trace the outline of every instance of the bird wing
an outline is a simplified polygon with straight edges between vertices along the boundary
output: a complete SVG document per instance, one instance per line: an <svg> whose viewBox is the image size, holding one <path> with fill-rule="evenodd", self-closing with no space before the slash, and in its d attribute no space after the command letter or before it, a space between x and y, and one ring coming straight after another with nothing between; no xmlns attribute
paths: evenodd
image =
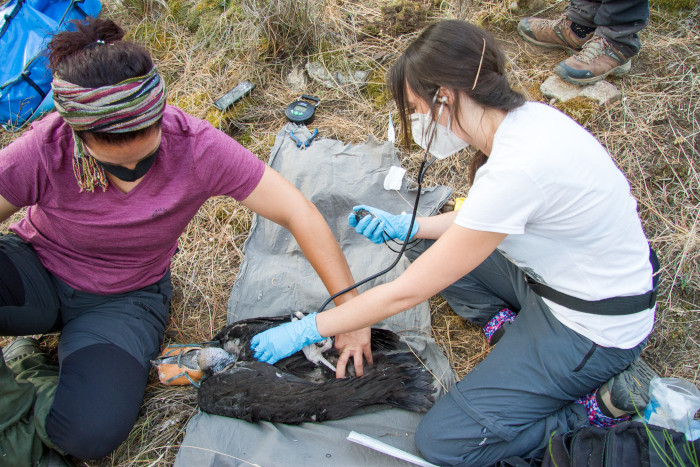
<svg viewBox="0 0 700 467"><path fill-rule="evenodd" d="M214 375L204 381L199 390L199 405L204 412L252 421L267 421L294 424L344 418L360 407L369 405L387 403L410 410L425 412L432 404L432 378L428 372L416 366L410 354L396 360L393 355L370 368L365 376L340 379L332 377L315 383L286 372L271 365L255 361L240 362L220 373Z"/></svg>

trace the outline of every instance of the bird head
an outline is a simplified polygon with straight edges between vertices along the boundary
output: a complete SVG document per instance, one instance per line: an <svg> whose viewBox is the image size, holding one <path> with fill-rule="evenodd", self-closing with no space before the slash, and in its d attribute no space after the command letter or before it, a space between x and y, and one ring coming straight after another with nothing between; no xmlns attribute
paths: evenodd
<svg viewBox="0 0 700 467"><path fill-rule="evenodd" d="M197 361L200 368L208 374L215 374L221 371L236 361L236 355L228 353L227 351L219 347L204 347L199 351L199 355L197 357Z"/></svg>

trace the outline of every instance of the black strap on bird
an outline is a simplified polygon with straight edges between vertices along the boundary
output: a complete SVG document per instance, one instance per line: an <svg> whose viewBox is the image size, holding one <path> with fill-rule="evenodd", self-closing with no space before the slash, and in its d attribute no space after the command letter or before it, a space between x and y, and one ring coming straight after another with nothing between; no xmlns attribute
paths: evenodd
<svg viewBox="0 0 700 467"><path fill-rule="evenodd" d="M645 294L631 296L615 297L592 301L584 300L558 291L544 284L538 282L526 275L526 281L533 291L540 296L570 309L592 314L611 316L632 314L652 308L656 303L659 281L658 273L660 268L658 257L651 247L649 259L653 269L653 289Z"/></svg>

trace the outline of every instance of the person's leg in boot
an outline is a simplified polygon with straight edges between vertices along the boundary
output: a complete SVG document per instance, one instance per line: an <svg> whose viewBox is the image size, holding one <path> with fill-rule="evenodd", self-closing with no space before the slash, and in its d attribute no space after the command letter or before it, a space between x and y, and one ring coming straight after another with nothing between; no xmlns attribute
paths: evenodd
<svg viewBox="0 0 700 467"><path fill-rule="evenodd" d="M65 283L57 282L57 289L63 305L62 312L64 324L59 344L61 372L55 399L47 420L47 431L52 441L68 454L84 459L98 458L109 454L125 440L136 422L144 395L151 359L157 355L164 332L172 290L168 273L158 283L137 291L114 295L97 295L75 290Z"/></svg>
<svg viewBox="0 0 700 467"><path fill-rule="evenodd" d="M644 410L650 399L649 390L650 383L653 378L658 376L655 372L640 356L623 371L612 377L598 388L575 401L585 407L591 425L602 427L614 426L623 421L629 420L633 414L643 414Z"/></svg>
<svg viewBox="0 0 700 467"><path fill-rule="evenodd" d="M581 51L588 40L592 38L597 27L594 21L595 16L601 5L601 1L579 0L572 0L564 14L554 19L531 17L525 18L518 23L518 31L520 36L528 42L543 47L564 49L575 53Z"/></svg>
<svg viewBox="0 0 700 467"><path fill-rule="evenodd" d="M574 23L564 15L554 19L537 18L535 17L524 18L518 25L518 31L521 37L531 43L543 47L564 49L573 52L580 52L585 44L593 35L595 28L593 28Z"/></svg>
<svg viewBox="0 0 700 467"><path fill-rule="evenodd" d="M0 465L47 465L50 449L56 449L46 433L45 421L52 403L58 379L58 366L47 355L35 349L35 352L24 353L18 356L10 355L6 365L4 355L0 363L0 392L3 396L0 405Z"/></svg>
<svg viewBox="0 0 700 467"><path fill-rule="evenodd" d="M577 7L570 12L569 18L584 25L595 27L595 35L582 48L580 52L561 62L554 70L557 75L569 82L582 85L596 83L609 75L622 76L631 70L631 59L639 52L641 45L638 33L647 25L650 13L648 0L605 0L600 3L587 0L575 0ZM595 9L595 14L592 19L589 13Z"/></svg>
<svg viewBox="0 0 700 467"><path fill-rule="evenodd" d="M499 460L514 456L539 459L552 432L563 433L589 424L586 411L582 405L574 403L576 399L597 387L628 366L641 352L642 344L632 349L603 348L563 325L555 318L540 298L531 292L529 298L524 299L518 317L485 359L433 406L420 422L416 434L416 445L427 460L440 465L491 465Z"/></svg>
<svg viewBox="0 0 700 467"><path fill-rule="evenodd" d="M1 462L9 461L9 465L46 465L49 449L55 447L46 434L45 421L52 402L58 378L58 366L45 354L39 351L36 341L27 339L18 339L5 346L3 353L7 352L7 360L3 357L0 369L0 390L3 395L0 410L0 448L2 452ZM44 333L52 330L60 320L58 301L49 275L30 246L14 235L0 235L0 335L6 336Z"/></svg>
<svg viewBox="0 0 700 467"><path fill-rule="evenodd" d="M74 352L62 361L60 379L53 404L47 418L46 427L49 438L65 452L80 459L96 459L108 455L126 439L138 417L139 411L143 398L148 372L137 360L120 348L111 344L95 344Z"/></svg>

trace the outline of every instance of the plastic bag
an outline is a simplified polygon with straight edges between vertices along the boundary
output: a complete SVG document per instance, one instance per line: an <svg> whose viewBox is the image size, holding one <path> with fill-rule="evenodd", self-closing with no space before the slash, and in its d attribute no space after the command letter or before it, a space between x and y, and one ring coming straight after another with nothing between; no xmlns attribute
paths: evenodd
<svg viewBox="0 0 700 467"><path fill-rule="evenodd" d="M0 52L3 62L0 72L0 123L7 130L17 130L30 121L53 109L54 105L50 86L52 77L48 67L48 57L44 52L52 35L68 28L70 19L82 19L88 16L97 16L101 9L100 0L11 0L0 8Z"/></svg>
<svg viewBox="0 0 700 467"><path fill-rule="evenodd" d="M648 423L686 433L687 439L693 439L693 432L696 427L694 419L695 414L700 408L700 391L692 382L679 378L660 378L656 377L650 383L650 400L644 411L643 420Z"/></svg>

